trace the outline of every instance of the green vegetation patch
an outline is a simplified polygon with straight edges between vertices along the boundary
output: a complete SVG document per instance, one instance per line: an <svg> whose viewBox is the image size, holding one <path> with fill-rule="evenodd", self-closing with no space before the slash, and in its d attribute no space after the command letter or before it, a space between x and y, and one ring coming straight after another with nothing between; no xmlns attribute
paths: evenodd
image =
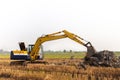
<svg viewBox="0 0 120 80"><path fill-rule="evenodd" d="M72 58L70 57L77 58L85 58L83 57L87 54L84 52L45 52L44 54L44 58ZM0 54L0 58L10 58L10 54L8 53L3 53L5 54L1 53ZM114 52L116 56L120 56L120 52Z"/></svg>
<svg viewBox="0 0 120 80"><path fill-rule="evenodd" d="M120 52L114 52L116 56L120 56Z"/></svg>
<svg viewBox="0 0 120 80"><path fill-rule="evenodd" d="M9 58L11 56L7 53L3 53L5 54L1 53L0 54L0 58Z"/></svg>
<svg viewBox="0 0 120 80"><path fill-rule="evenodd" d="M49 52L51 53L45 53L44 56L46 58L84 58L85 54L84 52L64 52L66 53L62 52L51 52L53 53Z"/></svg>

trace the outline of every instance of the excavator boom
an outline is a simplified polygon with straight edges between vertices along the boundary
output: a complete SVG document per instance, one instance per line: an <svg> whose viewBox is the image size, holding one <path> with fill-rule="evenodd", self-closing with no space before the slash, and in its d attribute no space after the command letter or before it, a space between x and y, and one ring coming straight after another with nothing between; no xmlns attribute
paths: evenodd
<svg viewBox="0 0 120 80"><path fill-rule="evenodd" d="M30 54L31 60L36 60L39 50L40 49L39 46L43 43L47 41L55 40L64 38L68 38L84 46L88 48L91 47L92 45L91 46L90 42L88 42L82 38L76 35L65 30L62 30L64 31L54 33L52 34L45 35L41 37L38 38L35 44L35 45L32 50ZM90 44L90 46L88 47L88 44ZM94 52L96 51L94 50L93 50ZM94 49L93 47L92 49ZM85 43L86 42L88 43Z"/></svg>

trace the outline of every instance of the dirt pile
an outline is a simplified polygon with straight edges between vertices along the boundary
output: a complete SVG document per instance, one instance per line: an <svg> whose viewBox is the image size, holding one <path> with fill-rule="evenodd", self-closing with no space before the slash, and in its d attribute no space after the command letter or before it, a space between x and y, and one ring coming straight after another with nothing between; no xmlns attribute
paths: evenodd
<svg viewBox="0 0 120 80"><path fill-rule="evenodd" d="M116 57L114 53L114 52L106 50L102 50L104 51L96 52L97 53L90 55L92 56L85 56L84 60L84 64L88 64L92 66L99 66L112 67L120 67L120 58Z"/></svg>

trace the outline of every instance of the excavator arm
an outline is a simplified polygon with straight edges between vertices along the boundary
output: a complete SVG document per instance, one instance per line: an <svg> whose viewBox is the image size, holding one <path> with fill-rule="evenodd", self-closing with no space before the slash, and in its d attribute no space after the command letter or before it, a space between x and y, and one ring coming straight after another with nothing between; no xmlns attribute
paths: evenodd
<svg viewBox="0 0 120 80"><path fill-rule="evenodd" d="M36 41L34 46L32 50L29 54L30 56L30 60L34 61L35 60L37 59L39 50L40 49L39 46L43 45L41 44L47 41L55 40L64 38L68 38L86 47L87 47L87 51L89 47L92 47L92 49L94 53L95 51L91 44L91 43L76 35L65 30L62 30L64 31L54 33L52 34L45 35L41 37L39 37ZM88 46L89 45L91 46Z"/></svg>

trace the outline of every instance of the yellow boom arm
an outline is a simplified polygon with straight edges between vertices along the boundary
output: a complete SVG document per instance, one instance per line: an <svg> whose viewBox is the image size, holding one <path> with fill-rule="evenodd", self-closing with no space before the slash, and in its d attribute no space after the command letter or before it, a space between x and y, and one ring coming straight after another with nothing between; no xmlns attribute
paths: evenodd
<svg viewBox="0 0 120 80"><path fill-rule="evenodd" d="M42 45L41 44L47 41L55 40L65 38L70 38L70 39L75 41L76 42L77 42L82 45L86 47L86 45L83 41L87 42L88 43L87 41L86 41L82 38L76 35L65 30L62 30L64 31L54 33L52 34L45 35L41 37L39 37L35 43L35 44L31 52L29 53L31 60L36 60L38 55L39 50L40 48L38 47Z"/></svg>

